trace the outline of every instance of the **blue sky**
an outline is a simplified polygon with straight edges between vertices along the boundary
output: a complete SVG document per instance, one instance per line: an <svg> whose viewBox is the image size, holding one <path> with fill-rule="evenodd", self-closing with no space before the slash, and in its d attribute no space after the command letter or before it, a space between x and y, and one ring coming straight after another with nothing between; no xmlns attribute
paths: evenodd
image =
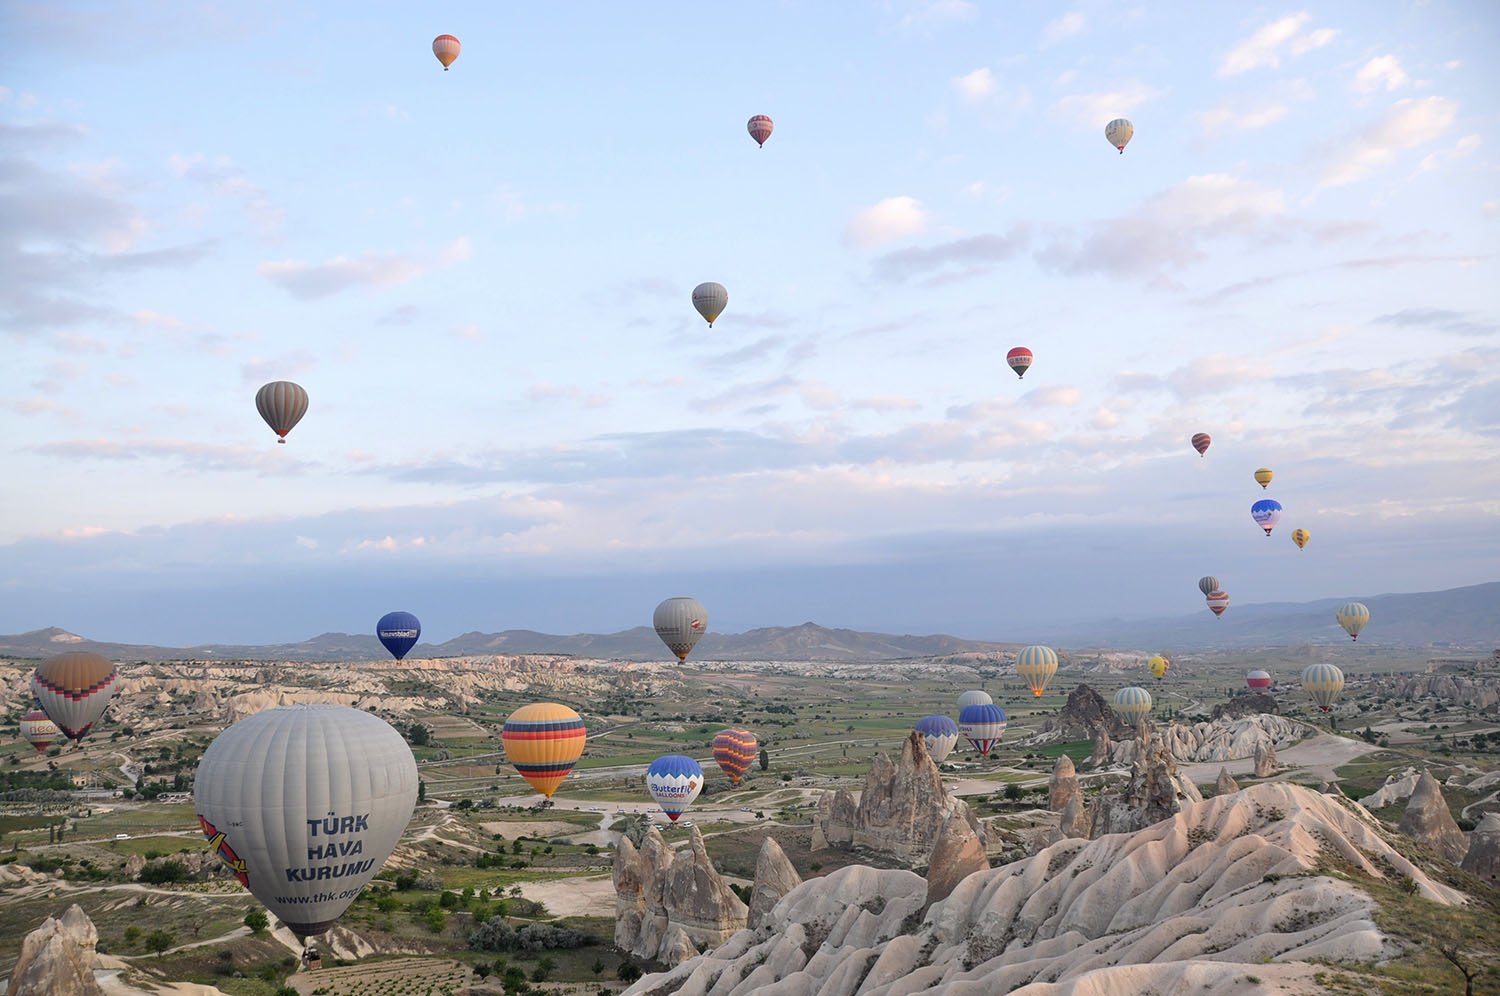
<svg viewBox="0 0 1500 996"><path fill-rule="evenodd" d="M1046 642L1048 624L1084 613L1124 617L1202 613L1197 576L1215 573L1238 603L1434 589L1500 578L1500 161L1497 157L1500 15L1489 3L1066 6L914 1L860 4L662 5L413 5L5 4L0 24L0 331L10 374L0 422L11 456L0 490L0 632L55 624L98 637L167 643L296 639L326 630L362 631L393 607L415 612L436 640L472 629L610 630L644 623L661 596L697 594L721 630L803 622ZM312 410L281 447L255 413L255 388L277 378L304 384ZM1248 517L1262 464L1288 514L1269 542ZM690 309L691 287L709 279L729 288L729 308L711 330ZM463 39L463 55L445 74L428 47L444 31ZM1102 136L1118 115L1137 127L1123 157ZM1037 353L1024 381L1004 366L1013 344ZM744 131L757 112L777 122L763 150ZM1200 429L1216 440L1202 461L1187 442ZM1288 537L1300 525L1314 537L1300 554Z"/></svg>

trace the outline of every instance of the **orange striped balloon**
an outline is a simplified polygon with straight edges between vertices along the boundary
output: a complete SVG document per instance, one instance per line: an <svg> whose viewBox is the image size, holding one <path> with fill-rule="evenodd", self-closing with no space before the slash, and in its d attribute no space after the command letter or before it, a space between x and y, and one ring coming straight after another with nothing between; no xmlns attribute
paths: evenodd
<svg viewBox="0 0 1500 996"><path fill-rule="evenodd" d="M511 714L503 726L502 740L507 758L526 781L545 797L551 797L579 759L584 749L587 733L583 720L575 711L558 703L539 703L525 706Z"/></svg>
<svg viewBox="0 0 1500 996"><path fill-rule="evenodd" d="M743 776L757 756L759 746L757 737L748 730L737 728L728 728L717 734L712 743L715 760L734 785L739 785Z"/></svg>

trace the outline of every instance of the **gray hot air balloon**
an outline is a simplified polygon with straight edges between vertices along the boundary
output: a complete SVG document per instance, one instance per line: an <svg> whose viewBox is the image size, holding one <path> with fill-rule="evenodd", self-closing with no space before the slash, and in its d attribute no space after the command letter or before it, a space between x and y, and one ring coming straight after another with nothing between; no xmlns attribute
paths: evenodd
<svg viewBox="0 0 1500 996"><path fill-rule="evenodd" d="M309 395L300 385L287 381L276 381L263 385L257 392L255 401L259 414L278 436L278 443L285 444L285 437L307 412L309 405Z"/></svg>
<svg viewBox="0 0 1500 996"><path fill-rule="evenodd" d="M1221 590L1221 586L1218 578L1213 576L1204 576L1198 581L1198 586L1205 597L1209 596L1216 591Z"/></svg>
<svg viewBox="0 0 1500 996"><path fill-rule="evenodd" d="M267 909L303 939L328 930L382 867L408 824L417 798L418 774L412 752L398 732L376 716L345 706L314 704L273 708L235 723L215 739L202 756L195 780L194 799L200 826L218 857Z"/></svg>
<svg viewBox="0 0 1500 996"><path fill-rule="evenodd" d="M708 323L711 328L713 323L726 308L728 299L727 291L722 285L715 282L704 282L695 287L692 293L692 305Z"/></svg>
<svg viewBox="0 0 1500 996"><path fill-rule="evenodd" d="M993 704L993 699L986 691L976 689L962 693L958 700L958 707L960 711L972 705L988 705Z"/></svg>
<svg viewBox="0 0 1500 996"><path fill-rule="evenodd" d="M684 661L707 629L708 619L706 608L697 599L686 596L677 596L665 600L656 607L653 617L653 625L659 637L680 661Z"/></svg>

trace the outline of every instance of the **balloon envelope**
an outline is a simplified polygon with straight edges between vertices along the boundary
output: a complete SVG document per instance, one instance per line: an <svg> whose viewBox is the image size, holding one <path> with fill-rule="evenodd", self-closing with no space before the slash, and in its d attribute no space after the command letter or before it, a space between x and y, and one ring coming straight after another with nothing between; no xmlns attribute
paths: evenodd
<svg viewBox="0 0 1500 996"><path fill-rule="evenodd" d="M587 732L582 718L569 707L555 703L536 703L519 708L508 717L502 729L502 742L508 760L531 786L549 799L580 758L586 744Z"/></svg>
<svg viewBox="0 0 1500 996"><path fill-rule="evenodd" d="M1252 670L1246 674L1246 684L1250 689L1259 690L1269 689L1272 684L1272 676L1267 672L1263 670Z"/></svg>
<svg viewBox="0 0 1500 996"><path fill-rule="evenodd" d="M733 785L739 785L743 776L757 757L759 746L757 737L752 732L739 728L728 728L716 735L712 743L715 760L726 774Z"/></svg>
<svg viewBox="0 0 1500 996"><path fill-rule="evenodd" d="M1332 704L1344 687L1344 675L1339 668L1330 664L1320 663L1311 665L1303 670L1301 678L1302 686L1312 697L1320 709L1325 713L1329 712Z"/></svg>
<svg viewBox="0 0 1500 996"><path fill-rule="evenodd" d="M958 699L959 712L971 705L988 705L993 703L992 697L986 692L982 690L970 690L961 694Z"/></svg>
<svg viewBox="0 0 1500 996"><path fill-rule="evenodd" d="M1205 576L1199 579L1198 586L1201 592L1207 597L1216 591L1220 590L1220 583L1218 577L1209 576Z"/></svg>
<svg viewBox="0 0 1500 996"><path fill-rule="evenodd" d="M258 391L255 399L257 410L263 419L279 437L278 442L284 443L286 436L305 414L309 406L309 395L300 385L286 381L277 381L263 385Z"/></svg>
<svg viewBox="0 0 1500 996"><path fill-rule="evenodd" d="M1110 121L1106 126L1106 139L1123 154L1124 149L1133 136L1133 125L1129 120L1121 118Z"/></svg>
<svg viewBox="0 0 1500 996"><path fill-rule="evenodd" d="M1274 473L1270 468L1258 468L1254 473L1254 479L1261 485L1263 489L1267 488L1274 477Z"/></svg>
<svg viewBox="0 0 1500 996"><path fill-rule="evenodd" d="M1231 598L1224 592L1220 590L1211 593L1206 599L1207 605L1216 617L1221 617L1228 606Z"/></svg>
<svg viewBox="0 0 1500 996"><path fill-rule="evenodd" d="M772 134L774 127L774 121L767 115L755 115L748 120L747 129L749 133L759 146L763 147L764 143Z"/></svg>
<svg viewBox="0 0 1500 996"><path fill-rule="evenodd" d="M692 759L682 755L664 755L653 761L648 769L646 779L647 789L673 823L682 815L701 792L703 782L703 773L698 763Z"/></svg>
<svg viewBox="0 0 1500 996"><path fill-rule="evenodd" d="M948 757L956 745L960 733L958 725L948 716L940 714L932 714L919 719L915 725L915 730L923 736L928 751L934 762L940 763Z"/></svg>
<svg viewBox="0 0 1500 996"><path fill-rule="evenodd" d="M1299 549L1304 549L1310 539L1310 532L1304 528L1293 529L1291 536L1294 543Z"/></svg>
<svg viewBox="0 0 1500 996"><path fill-rule="evenodd" d="M31 679L31 689L33 696L47 716L65 736L75 741L81 740L102 716L118 690L119 676L116 667L100 655L86 652L69 652L51 658L37 667Z"/></svg>
<svg viewBox="0 0 1500 996"><path fill-rule="evenodd" d="M687 596L677 596L663 600L653 612L653 625L659 637L680 661L684 661L707 630L708 620L706 608L695 598Z"/></svg>
<svg viewBox="0 0 1500 996"><path fill-rule="evenodd" d="M1191 443L1193 447L1201 456L1205 455L1207 450L1210 446L1212 441L1211 437L1208 433L1200 432L1193 435L1191 439Z"/></svg>
<svg viewBox="0 0 1500 996"><path fill-rule="evenodd" d="M1348 602L1336 609L1336 619L1345 631L1355 640L1368 623L1370 619L1370 611L1364 604L1357 602Z"/></svg>
<svg viewBox="0 0 1500 996"><path fill-rule="evenodd" d="M377 637L385 648L398 660L403 659L419 640L421 632L420 622L412 613L401 611L394 611L384 615L378 620L376 628Z"/></svg>
<svg viewBox="0 0 1500 996"><path fill-rule="evenodd" d="M1023 649L1017 656L1016 669L1018 676L1026 680L1035 697L1040 697L1058 669L1058 656L1051 647L1040 645L1032 645Z"/></svg>
<svg viewBox="0 0 1500 996"><path fill-rule="evenodd" d="M433 53L446 72L460 54L461 44L458 38L450 34L443 34L436 37L432 44Z"/></svg>
<svg viewBox="0 0 1500 996"><path fill-rule="evenodd" d="M1148 660L1147 669L1156 679L1161 680L1167 672L1170 666L1170 661L1163 655L1158 654L1153 656Z"/></svg>
<svg viewBox="0 0 1500 996"><path fill-rule="evenodd" d="M1018 377L1023 377L1033 361L1033 354L1031 350L1025 347L1016 347L1009 350L1006 357L1008 365L1017 373Z"/></svg>
<svg viewBox="0 0 1500 996"><path fill-rule="evenodd" d="M1132 686L1120 689L1115 694L1112 701L1113 710L1131 726L1136 725L1150 713L1153 704L1150 694L1146 689Z"/></svg>
<svg viewBox="0 0 1500 996"><path fill-rule="evenodd" d="M408 824L418 794L418 773L412 753L400 734L375 715L345 706L314 704L272 708L235 723L217 737L203 754L192 790L199 823L213 850L260 902L301 938L322 933L332 926L384 864Z"/></svg>
<svg viewBox="0 0 1500 996"><path fill-rule="evenodd" d="M1007 716L1001 708L993 704L977 704L963 707L958 722L960 732L982 756L987 757L991 750L1000 742L1007 723Z"/></svg>
<svg viewBox="0 0 1500 996"><path fill-rule="evenodd" d="M45 752L52 743L62 737L62 733L55 723L48 718L45 712L40 709L33 709L23 716L19 725L20 736L34 747L39 754Z"/></svg>
<svg viewBox="0 0 1500 996"><path fill-rule="evenodd" d="M704 282L695 287L692 293L692 305L712 328L713 323L726 308L728 299L727 291L722 285L715 282Z"/></svg>
<svg viewBox="0 0 1500 996"><path fill-rule="evenodd" d="M1277 500L1263 499L1254 503L1251 508L1251 514L1254 521L1264 530L1266 537L1270 536L1272 531L1282 516L1283 508Z"/></svg>

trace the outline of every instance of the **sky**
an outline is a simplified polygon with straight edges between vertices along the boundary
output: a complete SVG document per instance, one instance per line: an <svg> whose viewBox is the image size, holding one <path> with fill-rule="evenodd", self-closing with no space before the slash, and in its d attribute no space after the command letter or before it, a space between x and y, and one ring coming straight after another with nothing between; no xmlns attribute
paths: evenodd
<svg viewBox="0 0 1500 996"><path fill-rule="evenodd" d="M740 4L62 3L0 3L0 328L9 384L0 401L8 468L0 478L0 633L56 625L98 639L165 644L293 641L327 631L364 632L392 608L416 612L433 641L476 630L610 631L645 624L661 597L696 594L719 631L802 623L1039 643L1066 620L1202 616L1198 576L1215 574L1237 604L1442 589L1500 579L1500 7L1488 2L1008 5L967 0ZM282 378L306 387L312 407L282 446L255 412L256 388ZM691 288L710 279L728 288L729 308L710 329L690 307ZM1259 497L1281 500L1287 514L1268 540L1248 513ZM457 34L463 53L446 73L429 50L435 34ZM1117 116L1136 126L1123 156L1103 136ZM763 150L745 132L755 113L776 121ZM1023 380L1004 361L1016 344L1036 353ZM1198 430L1214 436L1204 459L1188 443ZM1277 474L1265 493L1251 477L1263 465Z"/></svg>

